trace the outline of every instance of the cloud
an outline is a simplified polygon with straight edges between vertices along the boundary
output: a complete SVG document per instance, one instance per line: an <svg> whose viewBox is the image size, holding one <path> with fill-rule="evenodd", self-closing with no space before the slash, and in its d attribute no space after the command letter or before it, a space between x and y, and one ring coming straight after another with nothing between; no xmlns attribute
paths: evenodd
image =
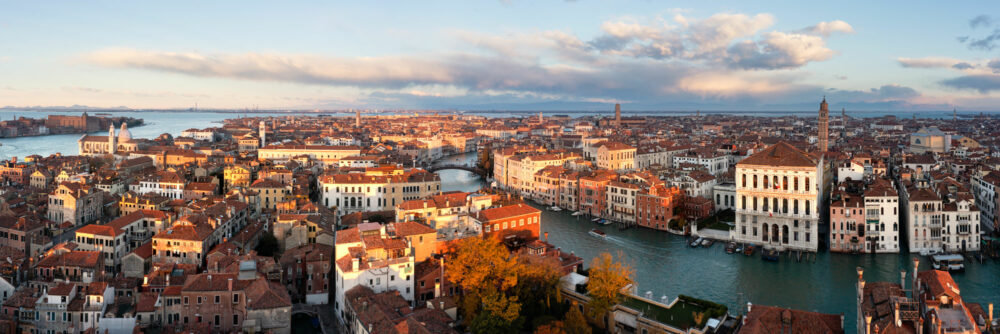
<svg viewBox="0 0 1000 334"><path fill-rule="evenodd" d="M973 50L986 51L991 51L996 48L1000 39L1000 29L994 29L992 33L984 37L980 38L973 38L971 37L966 40L968 44L968 48Z"/></svg>
<svg viewBox="0 0 1000 334"><path fill-rule="evenodd" d="M336 87L349 87L380 101L432 100L509 99L588 101L647 101L702 100L706 99L759 101L778 96L785 98L797 93L818 91L818 87L802 83L806 74L790 71L814 62L830 59L836 53L825 45L825 39L830 33L852 33L850 25L842 21L821 22L813 26L793 32L765 31L776 20L769 14L754 15L723 13L699 19L676 15L670 20L649 21L625 19L602 22L598 35L582 38L568 31L517 32L498 35L464 31L453 33L463 51L417 55L346 57L310 54L185 52L112 48L101 49L81 56L85 63L107 68L149 71L197 77L294 83Z"/></svg>
<svg viewBox="0 0 1000 334"><path fill-rule="evenodd" d="M853 33L855 32L852 26L846 22L839 20L832 21L826 22L821 22L813 26L803 29L803 31L824 36L829 36L834 33Z"/></svg>
<svg viewBox="0 0 1000 334"><path fill-rule="evenodd" d="M728 53L734 60L730 65L734 67L748 69L776 69L797 68L803 66L812 61L823 61L832 57L834 52L826 47L823 39L819 36L793 33L772 32L767 34L763 40L758 42L747 41L730 47Z"/></svg>
<svg viewBox="0 0 1000 334"><path fill-rule="evenodd" d="M989 62L988 61L987 67L991 69L994 73L1000 73L1000 59L994 59Z"/></svg>
<svg viewBox="0 0 1000 334"><path fill-rule="evenodd" d="M901 66L908 68L959 68L962 66L954 67L957 65L964 62L960 60L951 58L936 57L914 58L909 58L901 57L897 59Z"/></svg>
<svg viewBox="0 0 1000 334"><path fill-rule="evenodd" d="M994 21L991 16L985 15L979 15L970 20L969 23L970 27L974 29L982 27L988 27L993 25Z"/></svg>
<svg viewBox="0 0 1000 334"><path fill-rule="evenodd" d="M888 84L875 88L871 88L867 90L845 90L831 89L828 93L831 100L850 102L880 102L899 101L914 98L921 95L919 92L912 88L896 84Z"/></svg>
<svg viewBox="0 0 1000 334"><path fill-rule="evenodd" d="M1000 75L966 75L942 81L941 84L948 87L965 90L974 90L980 93L985 94L995 91L1000 91Z"/></svg>
<svg viewBox="0 0 1000 334"><path fill-rule="evenodd" d="M952 65L951 67L955 69L962 70L970 69L974 68L974 66L967 62L960 62Z"/></svg>

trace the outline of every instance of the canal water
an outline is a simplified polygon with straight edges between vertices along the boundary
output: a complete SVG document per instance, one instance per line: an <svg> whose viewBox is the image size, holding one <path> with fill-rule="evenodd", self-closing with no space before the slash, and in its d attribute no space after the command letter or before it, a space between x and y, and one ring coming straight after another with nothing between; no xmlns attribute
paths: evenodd
<svg viewBox="0 0 1000 334"><path fill-rule="evenodd" d="M719 242L709 248L689 248L684 237L653 230L634 228L623 231L608 226L602 228L609 236L605 239L593 237L587 232L597 226L588 219L573 217L569 211L553 212L536 205L542 211L541 230L549 233L549 241L566 252L571 252L583 258L588 268L592 259L603 252L623 255L623 260L635 269L639 295L651 291L656 299L666 296L671 300L679 294L683 294L727 304L733 313L744 310L746 302L845 315L846 332L855 332L855 301L856 267L864 268L866 281L888 281L899 282L901 270L910 270L912 254L850 255L825 252L815 254L815 258L798 262L793 258L783 256L778 263L761 261L759 253L751 256L725 254L723 243ZM1000 264L988 259L984 265L967 261L965 272L952 275L960 287L964 301L983 303L1000 303ZM482 181L471 173L456 170L441 172L443 190L469 191L482 186ZM473 163L476 158L475 154L449 157L449 163ZM930 270L929 259L921 258L920 270Z"/></svg>

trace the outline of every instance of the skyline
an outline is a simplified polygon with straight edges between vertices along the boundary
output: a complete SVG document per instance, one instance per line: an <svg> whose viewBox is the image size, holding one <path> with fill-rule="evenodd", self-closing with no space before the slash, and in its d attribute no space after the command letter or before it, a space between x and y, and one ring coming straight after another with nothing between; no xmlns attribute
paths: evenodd
<svg viewBox="0 0 1000 334"><path fill-rule="evenodd" d="M512 1L469 3L442 2L392 5L294 3L270 8L257 4L215 3L197 6L191 4L7 3L0 19L0 74L0 99L3 106L71 106L150 108L201 108L336 109L604 110L617 101L632 110L812 110L825 94L834 110L932 110L999 111L1000 94L1000 17L994 2L940 11L931 4L876 3L761 5L724 2L706 6L691 2L672 3L676 9L643 2L616 3L573 1L540 4Z"/></svg>

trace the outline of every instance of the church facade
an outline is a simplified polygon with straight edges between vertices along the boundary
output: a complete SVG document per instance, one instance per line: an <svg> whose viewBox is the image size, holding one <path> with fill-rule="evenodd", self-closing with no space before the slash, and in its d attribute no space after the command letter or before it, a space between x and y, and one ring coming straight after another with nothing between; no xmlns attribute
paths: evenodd
<svg viewBox="0 0 1000 334"><path fill-rule="evenodd" d="M122 123L121 128L116 136L114 126L109 126L109 131L107 136L103 136L83 135L78 141L79 156L95 156L113 154L119 154L138 151L139 147L138 142L132 141L131 134L127 128L126 123Z"/></svg>

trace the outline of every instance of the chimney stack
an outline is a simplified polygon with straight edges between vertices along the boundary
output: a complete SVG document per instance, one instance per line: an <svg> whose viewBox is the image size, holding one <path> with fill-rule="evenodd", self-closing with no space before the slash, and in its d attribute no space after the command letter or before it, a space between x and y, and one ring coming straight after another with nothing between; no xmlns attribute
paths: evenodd
<svg viewBox="0 0 1000 334"><path fill-rule="evenodd" d="M988 328L992 328L994 319L993 314L994 314L993 311L994 304L993 303L989 303L988 306L988 322L987 326Z"/></svg>
<svg viewBox="0 0 1000 334"><path fill-rule="evenodd" d="M549 232L544 232L544 240L546 243L548 238Z"/></svg>
<svg viewBox="0 0 1000 334"><path fill-rule="evenodd" d="M912 298L915 300L918 298L919 289L918 282L918 270L920 259L914 256L913 261L913 273L911 289Z"/></svg>
<svg viewBox="0 0 1000 334"><path fill-rule="evenodd" d="M352 258L352 271L358 271L359 269L359 259L357 258Z"/></svg>
<svg viewBox="0 0 1000 334"><path fill-rule="evenodd" d="M442 283L439 282L435 283L434 292L434 297L437 298L441 296L441 284Z"/></svg>
<svg viewBox="0 0 1000 334"><path fill-rule="evenodd" d="M233 280L232 278L228 278L227 287L229 292L233 290Z"/></svg>

